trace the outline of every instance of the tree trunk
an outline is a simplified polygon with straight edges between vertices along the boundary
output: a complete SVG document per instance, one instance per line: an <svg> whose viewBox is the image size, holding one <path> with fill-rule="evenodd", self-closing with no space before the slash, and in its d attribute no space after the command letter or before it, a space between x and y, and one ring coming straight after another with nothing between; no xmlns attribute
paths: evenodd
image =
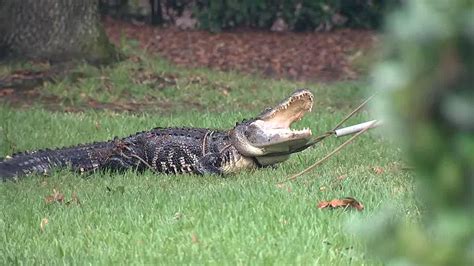
<svg viewBox="0 0 474 266"><path fill-rule="evenodd" d="M84 59L91 63L108 63L118 58L114 47L109 41L101 24L98 9L98 0L0 0L0 56L4 56L23 59L46 59L60 62L77 59Z"/></svg>

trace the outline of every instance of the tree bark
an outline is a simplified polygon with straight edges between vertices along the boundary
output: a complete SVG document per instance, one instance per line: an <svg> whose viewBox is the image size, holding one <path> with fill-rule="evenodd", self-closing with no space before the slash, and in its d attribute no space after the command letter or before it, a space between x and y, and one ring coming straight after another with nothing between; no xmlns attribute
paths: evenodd
<svg viewBox="0 0 474 266"><path fill-rule="evenodd" d="M85 60L91 63L108 63L113 61L118 57L115 48L109 41L101 24L98 9L98 0L0 0L0 56L10 57L22 59L45 59L62 62L76 59Z"/></svg>

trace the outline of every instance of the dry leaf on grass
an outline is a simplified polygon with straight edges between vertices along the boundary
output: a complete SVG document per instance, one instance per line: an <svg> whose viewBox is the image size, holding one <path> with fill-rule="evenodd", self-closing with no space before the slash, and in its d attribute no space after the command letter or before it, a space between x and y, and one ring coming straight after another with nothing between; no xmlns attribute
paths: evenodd
<svg viewBox="0 0 474 266"><path fill-rule="evenodd" d="M55 202L60 203L65 203L66 206L68 206L73 203L79 205L81 204L76 192L73 192L71 196L71 200L65 202L65 198L64 194L55 189L53 189L53 194L49 195L44 198L44 200L46 204L50 204Z"/></svg>
<svg viewBox="0 0 474 266"><path fill-rule="evenodd" d="M360 211L364 209L364 206L359 202L355 199L350 197L345 197L347 198L339 199L334 199L330 201L323 201L318 204L318 208L320 209L329 208L336 208L341 207L345 208L352 207Z"/></svg>
<svg viewBox="0 0 474 266"><path fill-rule="evenodd" d="M341 181L347 178L347 175L341 175L336 178L336 179L340 181Z"/></svg>
<svg viewBox="0 0 474 266"><path fill-rule="evenodd" d="M0 97L5 96L6 96L10 95L14 93L14 89L8 88L0 90Z"/></svg>
<svg viewBox="0 0 474 266"><path fill-rule="evenodd" d="M175 86L178 82L178 77L170 73L156 73L152 71L141 68L135 70L133 77L133 82L136 84L149 86L153 88L162 89L166 87Z"/></svg>
<svg viewBox="0 0 474 266"><path fill-rule="evenodd" d="M136 56L130 56L126 59L134 63L140 63L142 60L140 57Z"/></svg>
<svg viewBox="0 0 474 266"><path fill-rule="evenodd" d="M380 174L384 173L384 169L383 168L379 166L376 166L372 168L373 172L376 174Z"/></svg>
<svg viewBox="0 0 474 266"><path fill-rule="evenodd" d="M73 192L71 198L71 200L67 202L66 201L66 205L74 204L78 205L82 204L81 203L78 197L76 192Z"/></svg>
<svg viewBox="0 0 474 266"><path fill-rule="evenodd" d="M44 200L46 204L50 204L55 202L62 203L64 202L64 194L61 193L55 189L53 189L53 194L50 195L46 197L45 198Z"/></svg>
<svg viewBox="0 0 474 266"><path fill-rule="evenodd" d="M288 185L279 183L278 185L277 183L276 187L279 189L285 190L289 193L293 192L292 191L292 188L289 186Z"/></svg>
<svg viewBox="0 0 474 266"><path fill-rule="evenodd" d="M192 233L191 238L192 243L195 244L200 242L198 237L196 233Z"/></svg>
<svg viewBox="0 0 474 266"><path fill-rule="evenodd" d="M43 218L40 223L40 227L41 231L43 231L44 233L45 227L49 222L50 221L46 218Z"/></svg>

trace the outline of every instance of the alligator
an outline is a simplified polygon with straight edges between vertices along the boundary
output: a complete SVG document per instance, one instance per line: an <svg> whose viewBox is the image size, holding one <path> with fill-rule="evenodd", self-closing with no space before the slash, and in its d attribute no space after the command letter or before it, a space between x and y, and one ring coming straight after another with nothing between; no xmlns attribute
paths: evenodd
<svg viewBox="0 0 474 266"><path fill-rule="evenodd" d="M55 168L66 167L81 173L92 172L100 170L123 171L129 169L134 169L138 171L149 169L158 173L171 174L211 174L226 175L244 170L270 166L286 161L292 153L301 151L312 145L312 133L310 129L294 130L289 127L296 121L301 120L306 113L311 111L313 103L313 95L308 89L299 89L274 107L265 109L261 114L251 119L244 120L228 130L218 130L199 128L155 128L151 130L137 133L124 138L116 138L112 140L56 149L49 149L19 153L0 159L0 179L5 180L17 180L22 176L47 173Z"/></svg>

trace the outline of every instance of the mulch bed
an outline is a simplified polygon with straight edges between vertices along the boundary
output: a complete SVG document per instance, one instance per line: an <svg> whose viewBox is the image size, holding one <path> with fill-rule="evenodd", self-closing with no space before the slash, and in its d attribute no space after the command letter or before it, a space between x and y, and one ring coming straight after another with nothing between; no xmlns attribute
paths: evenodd
<svg viewBox="0 0 474 266"><path fill-rule="evenodd" d="M211 33L204 31L183 31L173 27L155 27L148 25L139 25L109 18L105 18L104 23L107 34L114 43L119 44L121 36L137 40L141 47L152 53L156 53L176 64L189 67L205 67L224 71L233 70L246 73L256 73L275 78L285 78L295 80L324 81L349 80L359 78L356 70L351 64L351 57L372 48L377 39L373 31L347 29L324 33L295 33L291 32L279 33L249 29L241 29L229 32Z"/></svg>
<svg viewBox="0 0 474 266"><path fill-rule="evenodd" d="M123 35L128 38L137 40L141 48L150 53L159 55L178 65L189 67L205 67L225 71L231 70L246 73L256 74L279 79L289 79L303 81L327 82L356 79L361 77L352 63L352 58L362 55L374 47L378 39L374 32L365 30L353 30L347 29L324 33L295 33L291 32L279 33L249 29L240 29L232 31L217 33L211 33L204 31L183 31L173 27L155 27L148 25L139 25L106 17L103 20L106 31L112 41L118 46ZM0 77L0 103L5 102L15 106L28 106L37 102L40 97L44 105L56 110L59 99L53 96L49 97L42 96L37 88L41 86L45 80L55 79L55 70L50 68L48 62L33 62L45 71L17 70L7 77ZM87 107L100 109L127 110L136 110L137 106L127 105L128 106L90 102ZM55 69L64 69L60 66Z"/></svg>

